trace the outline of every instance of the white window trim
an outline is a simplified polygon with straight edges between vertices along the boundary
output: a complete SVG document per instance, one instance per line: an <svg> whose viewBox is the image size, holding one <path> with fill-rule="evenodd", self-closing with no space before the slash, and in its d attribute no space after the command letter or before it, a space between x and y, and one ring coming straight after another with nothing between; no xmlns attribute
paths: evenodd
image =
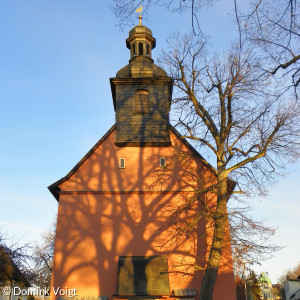
<svg viewBox="0 0 300 300"><path fill-rule="evenodd" d="M119 158L119 168L121 169L125 169L126 165L126 161L125 158ZM123 160L123 164L122 162Z"/></svg>

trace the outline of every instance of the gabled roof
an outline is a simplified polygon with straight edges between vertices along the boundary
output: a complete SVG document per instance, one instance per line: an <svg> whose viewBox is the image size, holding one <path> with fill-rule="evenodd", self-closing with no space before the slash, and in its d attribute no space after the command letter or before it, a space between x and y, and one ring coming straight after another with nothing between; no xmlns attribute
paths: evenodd
<svg viewBox="0 0 300 300"><path fill-rule="evenodd" d="M116 128L116 124L114 124L104 135L89 151L73 168L67 175L49 186L48 187L48 188L57 201L59 201L59 195L60 189L58 186L70 178L78 169L91 155L102 143L115 129Z"/></svg>
<svg viewBox="0 0 300 300"><path fill-rule="evenodd" d="M59 194L60 190L59 185L61 184L70 178L80 167L93 153L108 137L116 128L116 124L114 124L105 134L89 151L74 167L67 175L49 186L48 187L48 188L57 201L59 201ZM193 154L196 157L209 169L216 175L216 171L198 152L185 138L183 138L181 134L171 125L169 125L170 127L170 131L179 139L183 142L183 143ZM232 190L235 187L233 186Z"/></svg>

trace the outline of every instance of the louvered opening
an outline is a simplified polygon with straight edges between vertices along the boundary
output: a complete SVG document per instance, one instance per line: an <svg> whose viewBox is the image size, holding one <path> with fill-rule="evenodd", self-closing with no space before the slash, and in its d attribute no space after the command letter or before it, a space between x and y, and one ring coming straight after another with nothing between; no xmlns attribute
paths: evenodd
<svg viewBox="0 0 300 300"><path fill-rule="evenodd" d="M148 113L150 112L149 103L149 92L146 90L137 90L135 93L135 113Z"/></svg>

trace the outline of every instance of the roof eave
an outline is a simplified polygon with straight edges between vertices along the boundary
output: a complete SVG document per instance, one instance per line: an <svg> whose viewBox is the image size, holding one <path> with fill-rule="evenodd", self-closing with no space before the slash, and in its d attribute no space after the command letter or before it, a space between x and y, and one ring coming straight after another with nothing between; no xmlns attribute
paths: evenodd
<svg viewBox="0 0 300 300"><path fill-rule="evenodd" d="M74 167L66 176L55 182L49 186L48 187L49 190L57 201L59 202L60 189L59 185L60 185L71 177L79 168L89 157L95 150L112 132L116 127L115 123L105 134L89 151ZM184 138L182 136L177 130L174 126L170 125L170 129L184 144L195 156L199 158L204 165L212 171L215 176L217 176L217 173L214 167L208 163L190 143ZM236 182L230 179L228 179L228 192L232 192L236 186Z"/></svg>
<svg viewBox="0 0 300 300"><path fill-rule="evenodd" d="M116 127L116 124L114 124L105 134L89 151L74 167L66 176L55 182L49 186L48 187L49 190L57 201L59 202L60 189L59 185L61 184L70 178L79 168L90 156L101 143L109 136Z"/></svg>

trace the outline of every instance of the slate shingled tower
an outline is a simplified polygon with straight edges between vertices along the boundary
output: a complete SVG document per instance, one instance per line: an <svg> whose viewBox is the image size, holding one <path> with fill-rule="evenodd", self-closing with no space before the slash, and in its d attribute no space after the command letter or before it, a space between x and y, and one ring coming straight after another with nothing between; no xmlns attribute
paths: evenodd
<svg viewBox="0 0 300 300"><path fill-rule="evenodd" d="M116 146L170 146L169 127L169 112L172 93L172 79L168 77L165 71L153 63L151 52L156 44L156 40L152 36L152 31L144 25L137 25L129 32L129 36L126 41L127 48L130 49L130 57L129 64L118 71L115 78L110 79L115 112L116 112Z"/></svg>

